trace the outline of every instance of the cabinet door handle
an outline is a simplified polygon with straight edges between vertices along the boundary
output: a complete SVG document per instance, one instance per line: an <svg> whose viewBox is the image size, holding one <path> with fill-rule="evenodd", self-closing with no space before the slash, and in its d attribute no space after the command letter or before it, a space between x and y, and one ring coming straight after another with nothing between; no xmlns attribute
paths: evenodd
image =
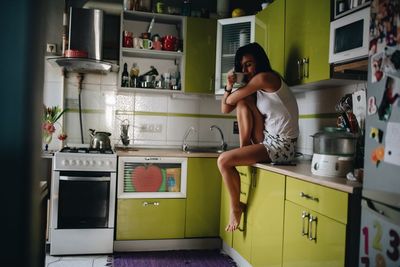
<svg viewBox="0 0 400 267"><path fill-rule="evenodd" d="M142 205L145 207L150 205L154 206L158 206L161 204L158 202L150 202L145 201Z"/></svg>
<svg viewBox="0 0 400 267"><path fill-rule="evenodd" d="M298 80L301 80L302 78L302 64L303 64L302 60L297 60L298 77Z"/></svg>
<svg viewBox="0 0 400 267"><path fill-rule="evenodd" d="M306 194L303 192L301 192L300 195L300 197L312 200L318 202L319 202L319 198L318 197L314 197L310 195Z"/></svg>
<svg viewBox="0 0 400 267"><path fill-rule="evenodd" d="M310 213L309 215L306 211L303 211L302 214L302 230L301 232L302 236L307 235L308 235L309 225L305 226L306 221L308 225L309 220L307 219L310 217Z"/></svg>
<svg viewBox="0 0 400 267"><path fill-rule="evenodd" d="M241 196L242 195L245 195L246 197L246 192L240 191Z"/></svg>
<svg viewBox="0 0 400 267"><path fill-rule="evenodd" d="M303 58L303 77L308 78L309 76L309 58Z"/></svg>
<svg viewBox="0 0 400 267"><path fill-rule="evenodd" d="M311 241L313 241L313 239L316 243L317 237L317 217L311 215L309 219L309 235L308 239ZM315 222L314 233L314 237L313 234L313 226L312 228L313 222Z"/></svg>
<svg viewBox="0 0 400 267"><path fill-rule="evenodd" d="M214 76L211 76L210 78L210 82L209 91L212 92L214 91L214 87L215 81Z"/></svg>

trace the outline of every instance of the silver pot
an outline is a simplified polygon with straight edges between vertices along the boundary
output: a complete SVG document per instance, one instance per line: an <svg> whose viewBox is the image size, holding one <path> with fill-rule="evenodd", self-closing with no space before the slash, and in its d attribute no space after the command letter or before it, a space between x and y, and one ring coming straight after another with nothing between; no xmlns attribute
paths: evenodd
<svg viewBox="0 0 400 267"><path fill-rule="evenodd" d="M89 129L91 138L90 143L90 148L95 149L111 149L110 139L109 136L111 136L111 133L107 132L100 132L102 131L97 132L93 129Z"/></svg>
<svg viewBox="0 0 400 267"><path fill-rule="evenodd" d="M345 156L355 157L357 140L357 136L342 129L338 128L326 127L323 132L319 132L313 135L313 152L316 154L332 155Z"/></svg>

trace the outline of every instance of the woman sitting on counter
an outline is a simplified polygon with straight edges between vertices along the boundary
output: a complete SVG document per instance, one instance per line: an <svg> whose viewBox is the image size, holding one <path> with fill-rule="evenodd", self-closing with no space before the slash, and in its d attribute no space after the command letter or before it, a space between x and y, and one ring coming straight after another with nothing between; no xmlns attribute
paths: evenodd
<svg viewBox="0 0 400 267"><path fill-rule="evenodd" d="M225 231L234 231L238 228L242 214L246 207L240 200L240 176L235 166L251 165L260 162L266 162L283 163L292 161L295 154L295 146L299 132L298 119L298 108L296 99L283 79L271 66L268 58L262 47L256 43L251 43L238 49L235 56L235 69L228 73L224 96L221 102L221 109L223 113L228 113L236 109L239 131L240 147L223 153L218 157L218 166L230 196L230 218L229 223L226 227ZM236 72L243 72L247 83L235 91L233 86L238 76Z"/></svg>

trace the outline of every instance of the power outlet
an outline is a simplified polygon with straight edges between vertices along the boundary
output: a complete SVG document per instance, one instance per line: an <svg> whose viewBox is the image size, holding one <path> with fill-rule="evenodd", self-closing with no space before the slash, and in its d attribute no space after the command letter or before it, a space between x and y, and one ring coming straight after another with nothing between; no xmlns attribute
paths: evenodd
<svg viewBox="0 0 400 267"><path fill-rule="evenodd" d="M47 42L46 48L46 52L51 54L55 54L57 52L56 49L56 44L48 43Z"/></svg>
<svg viewBox="0 0 400 267"><path fill-rule="evenodd" d="M239 130L238 123L239 122L235 121L233 123L233 134L239 134Z"/></svg>
<svg viewBox="0 0 400 267"><path fill-rule="evenodd" d="M160 133L162 130L162 125L160 124L142 124L140 128L141 133L142 132L153 133Z"/></svg>

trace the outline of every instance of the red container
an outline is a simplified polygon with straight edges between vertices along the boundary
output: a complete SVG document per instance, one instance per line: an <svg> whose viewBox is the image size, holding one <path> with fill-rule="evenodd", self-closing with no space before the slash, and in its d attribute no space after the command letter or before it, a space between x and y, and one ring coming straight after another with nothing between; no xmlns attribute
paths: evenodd
<svg viewBox="0 0 400 267"><path fill-rule="evenodd" d="M169 35L167 35L162 38L162 44L163 50L172 51L176 51L178 46L178 40L175 36Z"/></svg>

